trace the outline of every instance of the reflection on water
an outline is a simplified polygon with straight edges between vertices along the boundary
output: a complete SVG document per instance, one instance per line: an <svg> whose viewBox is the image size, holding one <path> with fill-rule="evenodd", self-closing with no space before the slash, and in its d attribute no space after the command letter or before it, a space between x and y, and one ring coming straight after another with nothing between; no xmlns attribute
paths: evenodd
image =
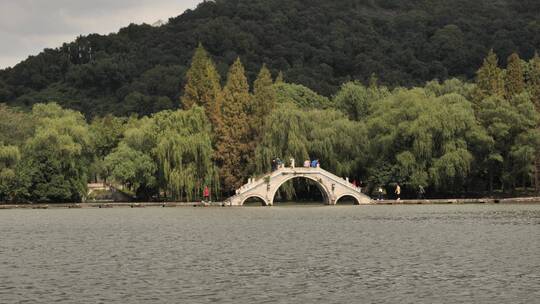
<svg viewBox="0 0 540 304"><path fill-rule="evenodd" d="M259 303L263 302L282 303L537 303L540 298L540 205L517 206L511 205L469 206L371 206L315 207L297 206L262 208L174 208L35 210L5 210L0 212L0 303Z"/></svg>

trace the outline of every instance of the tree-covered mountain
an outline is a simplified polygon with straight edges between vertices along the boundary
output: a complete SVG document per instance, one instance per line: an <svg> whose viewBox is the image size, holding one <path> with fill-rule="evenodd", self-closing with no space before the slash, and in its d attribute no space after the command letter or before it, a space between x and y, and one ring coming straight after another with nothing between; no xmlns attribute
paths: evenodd
<svg viewBox="0 0 540 304"><path fill-rule="evenodd" d="M183 80L195 48L200 41L215 59L219 74L224 80L228 68L239 55L245 65L248 78L252 82L264 62L274 75L282 70L286 81L303 85L325 96L333 95L342 83L353 79L366 83L373 73L381 83L391 87L419 85L433 79L443 80L452 77L471 79L491 47L503 60L515 51L524 59L531 58L540 45L540 2L535 0L450 0L444 1L422 0L217 0L203 2L196 8L169 20L168 24L158 27L146 25L130 25L117 33L104 36L94 34L81 37L56 49L47 49L13 67L0 71L0 101L11 105L27 107L39 102L56 101L62 106L78 110L89 116L107 114L126 115L131 113L146 114L181 106L179 97L183 94Z"/></svg>

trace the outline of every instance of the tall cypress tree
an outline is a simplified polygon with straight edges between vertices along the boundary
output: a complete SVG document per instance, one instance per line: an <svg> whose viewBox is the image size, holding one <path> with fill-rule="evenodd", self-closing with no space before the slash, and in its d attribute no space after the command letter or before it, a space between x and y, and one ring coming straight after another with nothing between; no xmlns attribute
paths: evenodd
<svg viewBox="0 0 540 304"><path fill-rule="evenodd" d="M221 165L221 175L224 191L230 192L242 185L245 176L244 175L249 159L249 125L248 112L252 98L249 92L249 87L244 68L240 60L239 58L230 68L226 84L223 91L222 123L219 132L218 155Z"/></svg>
<svg viewBox="0 0 540 304"><path fill-rule="evenodd" d="M222 102L220 78L214 63L201 43L196 50L192 60L191 66L186 75L186 83L183 96L180 98L185 109L189 109L194 105L199 105L204 107L207 116L215 129L219 128L221 117L221 106Z"/></svg>
<svg viewBox="0 0 540 304"><path fill-rule="evenodd" d="M264 125L264 120L271 112L275 106L276 94L275 88L274 88L271 74L266 65L263 65L254 84L254 97L250 112L252 127L254 133L254 137L256 140L260 138Z"/></svg>
<svg viewBox="0 0 540 304"><path fill-rule="evenodd" d="M264 131L266 118L270 115L275 106L277 96L271 74L266 65L263 65L254 84L254 95L249 108L249 120L250 124L249 141L249 149L248 153L250 166L246 169L246 175L248 175L255 172L257 167L255 163L255 151L258 144L262 139Z"/></svg>
<svg viewBox="0 0 540 304"><path fill-rule="evenodd" d="M522 65L522 61L517 53L514 53L509 56L508 61L507 69L505 74L506 98L509 99L521 93L525 90L525 86L524 73Z"/></svg>
<svg viewBox="0 0 540 304"><path fill-rule="evenodd" d="M487 97L492 96L504 97L505 91L503 71L499 68L497 55L491 50L490 50L487 57L485 58L482 66L477 72L477 77L476 81L477 85L476 99L481 100Z"/></svg>

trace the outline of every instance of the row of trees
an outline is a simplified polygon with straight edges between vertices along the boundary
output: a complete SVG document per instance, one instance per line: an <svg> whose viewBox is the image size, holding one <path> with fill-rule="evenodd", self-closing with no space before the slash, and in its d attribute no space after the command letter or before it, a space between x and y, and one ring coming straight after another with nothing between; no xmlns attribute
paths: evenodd
<svg viewBox="0 0 540 304"><path fill-rule="evenodd" d="M517 51L525 58L532 58L535 49L540 49L540 2L533 0L448 0L444 1L422 0L343 0L339 1L313 0L202 0L197 8L169 20L168 24L160 27L132 24L112 34L81 36L55 49L47 49L37 56L32 56L12 68L0 71L0 101L30 109L33 104L54 101L64 107L80 111L88 118L110 114L126 117L132 113L148 115L167 109L182 107L177 98L183 94L180 83L189 67L192 52L199 41L203 42L216 61L216 67L222 77L226 76L228 67L240 56L245 64L246 74L251 83L256 78L260 68L259 63L265 62L273 73L282 70L287 81L309 87L319 94L330 96L336 94L342 84L351 80L367 82L372 73L376 73L383 84L390 86L420 86L433 79L445 80L454 77L472 80L486 53L492 48L503 57L503 63L512 52Z"/></svg>
<svg viewBox="0 0 540 304"><path fill-rule="evenodd" d="M391 187L398 182L411 192L421 185L432 195L450 195L499 190L510 192L519 187L531 186L535 170L534 162L540 147L539 114L536 106L540 105L540 59L538 55L526 63L516 54L511 55L506 68L502 69L495 54L490 52L478 72L475 84L455 79L429 82L423 87L390 89L379 85L374 75L367 86L359 82L346 82L332 98L321 96L303 86L284 82L280 74L275 80L264 65L251 87L240 59L231 66L223 88L215 63L203 47L198 46L187 74L181 110L165 110L149 116L116 117L111 115L95 118L88 124L81 113L63 108L53 103L35 105L29 113L5 106L0 106L0 200L31 201L79 201L85 197L87 181L101 179L124 186L139 199L156 199L193 200L199 198L204 187L209 185L215 194L228 195L249 178L269 171L272 158L319 159L323 167L341 176L363 181L369 190L381 185ZM294 195L293 183L284 187L284 195Z"/></svg>

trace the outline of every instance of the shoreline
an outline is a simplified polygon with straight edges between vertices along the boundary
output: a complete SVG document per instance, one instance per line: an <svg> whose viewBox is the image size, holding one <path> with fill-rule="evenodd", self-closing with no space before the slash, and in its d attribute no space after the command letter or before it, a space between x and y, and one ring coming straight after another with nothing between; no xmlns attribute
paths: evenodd
<svg viewBox="0 0 540 304"><path fill-rule="evenodd" d="M204 204L200 202L142 202L138 203L120 202L86 202L84 203L56 203L47 204L43 203L37 204L0 204L0 210L13 209L72 209L111 208L144 208L148 207L159 208L200 207L230 207L223 205L223 202L214 202ZM540 197L518 197L514 198L508 198L500 199L490 198L468 199L437 199L391 200L380 200L382 201L373 200L368 204L364 204L360 206L395 205L451 205L474 204L480 205L483 204L540 204Z"/></svg>

